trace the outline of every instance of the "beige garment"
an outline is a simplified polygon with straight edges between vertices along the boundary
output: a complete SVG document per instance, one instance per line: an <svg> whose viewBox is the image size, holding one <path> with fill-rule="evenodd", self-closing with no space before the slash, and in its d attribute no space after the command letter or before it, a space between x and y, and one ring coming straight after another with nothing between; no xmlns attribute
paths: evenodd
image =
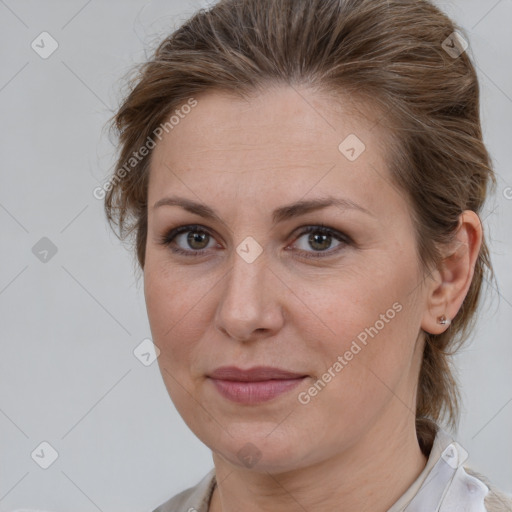
<svg viewBox="0 0 512 512"><path fill-rule="evenodd" d="M158 507L152 512L208 512L209 504L216 483L215 476L215 470L213 467L198 484L183 491L178 494Z"/></svg>
<svg viewBox="0 0 512 512"><path fill-rule="evenodd" d="M423 471L407 490L387 512L471 512L475 511L490 512L512 512L512 497L495 489L485 477L462 465L466 454L461 446L454 442L449 434L440 428L437 432L426 466ZM157 508L152 512L208 512L209 503L215 486L215 469L212 469L198 484L181 492ZM452 462L446 457L453 457L459 461L451 467L446 461Z"/></svg>

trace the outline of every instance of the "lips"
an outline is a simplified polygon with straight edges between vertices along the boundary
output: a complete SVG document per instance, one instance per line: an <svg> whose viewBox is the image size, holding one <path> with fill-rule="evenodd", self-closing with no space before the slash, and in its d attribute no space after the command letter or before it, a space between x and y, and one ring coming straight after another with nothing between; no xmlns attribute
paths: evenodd
<svg viewBox="0 0 512 512"><path fill-rule="evenodd" d="M303 374L287 371L279 368L259 366L244 370L232 366L230 367L220 367L210 374L210 377L215 379L245 382L254 382L272 380L284 380L300 378L306 376Z"/></svg>
<svg viewBox="0 0 512 512"><path fill-rule="evenodd" d="M241 404L256 404L270 400L292 389L301 383L308 375L292 372L282 369L270 367L255 367L250 369L244 370L234 367L223 367L217 369L208 376L221 396L233 402Z"/></svg>

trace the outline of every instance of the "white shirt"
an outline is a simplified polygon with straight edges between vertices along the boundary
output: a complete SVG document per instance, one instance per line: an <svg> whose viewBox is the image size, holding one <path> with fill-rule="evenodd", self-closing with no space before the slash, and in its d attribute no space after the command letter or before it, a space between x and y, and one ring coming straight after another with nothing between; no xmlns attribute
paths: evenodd
<svg viewBox="0 0 512 512"><path fill-rule="evenodd" d="M467 458L467 452L442 429L438 429L426 466L422 472L409 488L387 512L488 512L485 506L484 500L489 491L487 485L477 478L468 474L463 465Z"/></svg>

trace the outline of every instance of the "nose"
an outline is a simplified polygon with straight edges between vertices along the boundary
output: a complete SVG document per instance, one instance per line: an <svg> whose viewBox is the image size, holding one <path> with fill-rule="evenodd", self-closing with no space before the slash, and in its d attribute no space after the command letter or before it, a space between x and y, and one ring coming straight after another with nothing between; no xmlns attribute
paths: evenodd
<svg viewBox="0 0 512 512"><path fill-rule="evenodd" d="M282 303L283 286L269 267L263 253L254 261L249 263L235 253L233 259L233 266L222 281L222 294L217 308L215 320L217 329L221 331L224 335L239 341L248 341L272 336L280 330L283 324Z"/></svg>

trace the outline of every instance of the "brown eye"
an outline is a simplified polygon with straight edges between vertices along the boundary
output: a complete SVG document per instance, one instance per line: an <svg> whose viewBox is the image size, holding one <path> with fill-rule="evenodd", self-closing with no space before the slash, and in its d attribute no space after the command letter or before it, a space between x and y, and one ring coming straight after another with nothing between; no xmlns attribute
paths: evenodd
<svg viewBox="0 0 512 512"><path fill-rule="evenodd" d="M201 255L208 249L208 245L213 239L212 235L203 227L196 225L180 226L172 230L161 238L159 243L166 246L169 246L172 251L176 253L194 256Z"/></svg>
<svg viewBox="0 0 512 512"><path fill-rule="evenodd" d="M320 257L329 256L337 252L343 247L352 243L352 240L346 235L333 229L322 226L310 226L302 231L296 240L299 240L304 237L304 242L301 243L302 247L298 247L300 251L306 253L304 257ZM338 242L334 249L330 250L334 241ZM293 244L297 246L297 241ZM314 249L312 251L308 249Z"/></svg>
<svg viewBox="0 0 512 512"><path fill-rule="evenodd" d="M206 248L207 244L204 246L205 239L208 243L209 236L207 233L196 231L189 231L186 238L187 243L189 247L193 249L200 250Z"/></svg>

